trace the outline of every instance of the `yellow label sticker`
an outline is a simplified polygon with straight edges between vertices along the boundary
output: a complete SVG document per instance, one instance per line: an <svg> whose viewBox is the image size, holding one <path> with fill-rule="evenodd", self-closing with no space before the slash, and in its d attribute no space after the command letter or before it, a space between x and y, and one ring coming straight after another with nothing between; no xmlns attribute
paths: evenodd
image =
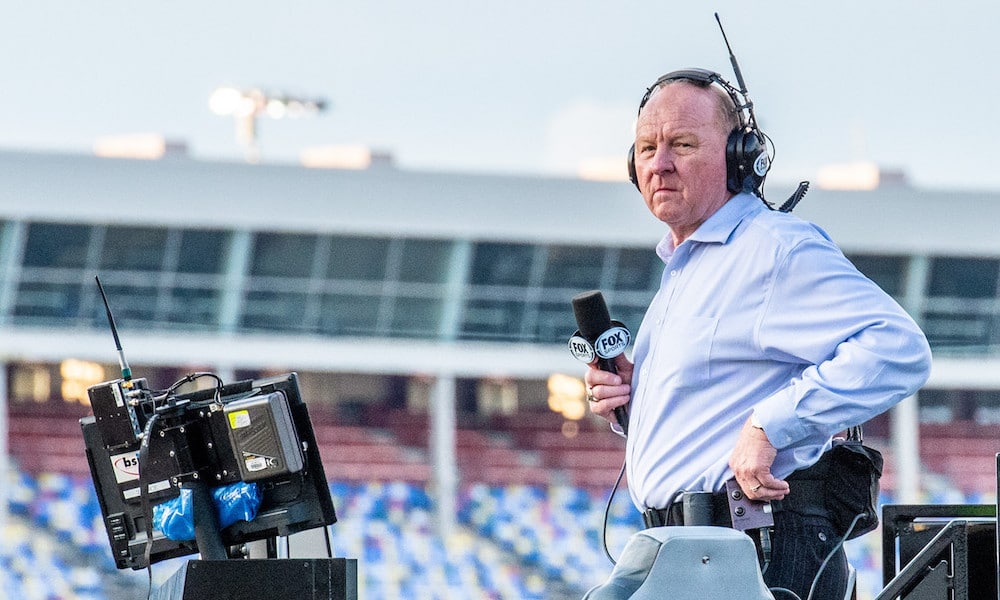
<svg viewBox="0 0 1000 600"><path fill-rule="evenodd" d="M251 424L250 416L248 410L243 410L239 411L236 411L229 414L229 418L231 429L235 429L247 427Z"/></svg>

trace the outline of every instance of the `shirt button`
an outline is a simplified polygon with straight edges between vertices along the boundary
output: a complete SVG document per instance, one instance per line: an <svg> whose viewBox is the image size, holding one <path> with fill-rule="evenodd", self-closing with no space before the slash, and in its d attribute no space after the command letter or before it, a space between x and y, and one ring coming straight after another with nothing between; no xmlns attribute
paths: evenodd
<svg viewBox="0 0 1000 600"><path fill-rule="evenodd" d="M676 269L670 271L670 276L673 277L677 276L678 272Z"/></svg>

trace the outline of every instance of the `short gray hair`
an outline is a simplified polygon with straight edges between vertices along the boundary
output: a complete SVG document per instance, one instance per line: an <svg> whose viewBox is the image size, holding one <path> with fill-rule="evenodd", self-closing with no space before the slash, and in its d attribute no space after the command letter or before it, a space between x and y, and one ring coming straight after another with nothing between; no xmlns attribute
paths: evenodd
<svg viewBox="0 0 1000 600"><path fill-rule="evenodd" d="M659 84L650 92L649 100L665 86L680 83L684 83L701 88L712 90L716 97L716 106L717 122L724 127L726 134L743 126L742 117L730 94L717 85L712 85L711 82L685 78L668 79Z"/></svg>

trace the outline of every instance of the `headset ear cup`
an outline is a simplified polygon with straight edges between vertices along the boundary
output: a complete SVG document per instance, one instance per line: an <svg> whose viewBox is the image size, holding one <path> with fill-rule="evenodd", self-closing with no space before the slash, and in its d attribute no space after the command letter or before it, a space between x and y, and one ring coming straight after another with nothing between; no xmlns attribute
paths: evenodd
<svg viewBox="0 0 1000 600"><path fill-rule="evenodd" d="M628 174L630 180L637 189L639 188L635 164L635 146L633 143L628 151L627 164Z"/></svg>
<svg viewBox="0 0 1000 600"><path fill-rule="evenodd" d="M766 150L760 138L756 132L742 129L735 129L730 134L727 140L726 156L727 174L727 189L734 193L739 193L744 191L753 192L759 189L769 168L767 160ZM763 164L757 165L763 154Z"/></svg>
<svg viewBox="0 0 1000 600"><path fill-rule="evenodd" d="M727 139L726 152L727 190L733 193L739 193L742 189L742 176L741 172L742 156L742 150L744 131L738 127L730 133Z"/></svg>

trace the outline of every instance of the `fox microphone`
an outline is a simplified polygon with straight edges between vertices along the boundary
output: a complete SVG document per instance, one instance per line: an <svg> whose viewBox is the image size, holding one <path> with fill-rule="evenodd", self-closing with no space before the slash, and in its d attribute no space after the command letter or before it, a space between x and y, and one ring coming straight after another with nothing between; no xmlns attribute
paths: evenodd
<svg viewBox="0 0 1000 600"><path fill-rule="evenodd" d="M591 290L575 295L572 300L572 304L578 328L569 341L569 348L574 357L588 365L597 360L596 367L601 370L617 374L614 358L624 352L631 340L631 334L624 324L610 319L609 312L602 293L598 290ZM626 406L619 406L614 409L616 420L626 435L628 428L628 414Z"/></svg>

